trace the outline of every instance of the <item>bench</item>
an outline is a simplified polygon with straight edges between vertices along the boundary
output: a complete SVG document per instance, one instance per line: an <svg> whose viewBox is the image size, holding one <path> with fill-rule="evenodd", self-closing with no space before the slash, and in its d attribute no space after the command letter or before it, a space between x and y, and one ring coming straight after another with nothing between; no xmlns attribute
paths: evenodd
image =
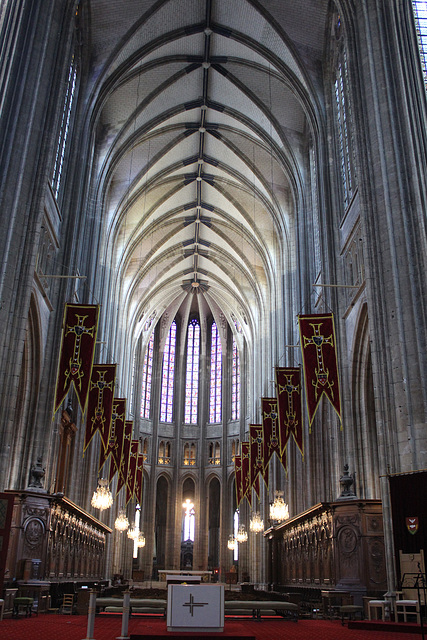
<svg viewBox="0 0 427 640"><path fill-rule="evenodd" d="M225 614L238 616L251 614L253 619L260 621L263 615L280 615L284 617L289 616L296 622L298 621L298 613L299 609L297 604L289 602L279 601L245 601L225 601L224 607L225 609Z"/></svg>
<svg viewBox="0 0 427 640"><path fill-rule="evenodd" d="M130 613L159 614L166 616L167 601L163 599L152 599L130 598ZM96 598L96 611L103 611L106 613L121 613L123 610L123 598L101 597Z"/></svg>

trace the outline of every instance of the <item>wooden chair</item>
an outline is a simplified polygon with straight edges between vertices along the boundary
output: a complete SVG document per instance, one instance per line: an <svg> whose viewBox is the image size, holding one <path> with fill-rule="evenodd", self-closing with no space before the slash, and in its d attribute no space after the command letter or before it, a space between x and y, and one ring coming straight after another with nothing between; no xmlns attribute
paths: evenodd
<svg viewBox="0 0 427 640"><path fill-rule="evenodd" d="M74 594L64 594L62 604L59 609L59 613L66 614L71 614L73 613L74 605Z"/></svg>

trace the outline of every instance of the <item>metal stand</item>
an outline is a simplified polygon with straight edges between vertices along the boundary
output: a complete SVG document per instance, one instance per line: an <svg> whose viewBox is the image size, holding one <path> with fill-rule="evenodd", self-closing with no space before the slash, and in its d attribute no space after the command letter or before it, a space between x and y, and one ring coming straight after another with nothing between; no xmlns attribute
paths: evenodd
<svg viewBox="0 0 427 640"><path fill-rule="evenodd" d="M420 615L420 629L422 640L425 640L425 636L423 616L423 608L427 605L426 592L426 575L420 571L419 573L407 573L403 574L402 579L402 588L408 588L417 589L417 596Z"/></svg>

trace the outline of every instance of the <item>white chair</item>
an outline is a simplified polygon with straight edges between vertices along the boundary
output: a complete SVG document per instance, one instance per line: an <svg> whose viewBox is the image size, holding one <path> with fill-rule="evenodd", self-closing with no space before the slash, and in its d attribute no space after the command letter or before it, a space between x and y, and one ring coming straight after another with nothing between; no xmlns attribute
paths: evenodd
<svg viewBox="0 0 427 640"><path fill-rule="evenodd" d="M380 620L384 621L386 620L390 620L391 616L391 602L388 600L370 600L368 603L368 620Z"/></svg>
<svg viewBox="0 0 427 640"><path fill-rule="evenodd" d="M415 622L415 618L418 625L420 622L420 612L418 600L396 600L395 605L395 621L398 622L402 621L405 622Z"/></svg>

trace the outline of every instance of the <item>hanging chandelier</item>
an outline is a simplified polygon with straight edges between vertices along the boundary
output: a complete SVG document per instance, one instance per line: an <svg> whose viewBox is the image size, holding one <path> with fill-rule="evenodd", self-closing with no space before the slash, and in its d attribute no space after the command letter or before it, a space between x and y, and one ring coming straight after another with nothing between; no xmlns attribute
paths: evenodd
<svg viewBox="0 0 427 640"><path fill-rule="evenodd" d="M260 516L259 512L252 514L252 518L249 525L250 531L256 534L264 530L264 523Z"/></svg>
<svg viewBox="0 0 427 640"><path fill-rule="evenodd" d="M138 537L139 531L137 527L133 524L128 528L127 533L127 537L132 540L136 540Z"/></svg>
<svg viewBox="0 0 427 640"><path fill-rule="evenodd" d="M109 489L107 480L103 479L98 479L98 485L92 496L91 503L92 506L102 511L110 508L113 503L113 499L111 491Z"/></svg>
<svg viewBox="0 0 427 640"><path fill-rule="evenodd" d="M129 522L123 509L121 509L118 516L115 521L115 529L121 532L122 532L126 531L129 527Z"/></svg>
<svg viewBox="0 0 427 640"><path fill-rule="evenodd" d="M138 548L143 548L145 545L145 537L143 533L144 532L140 532L137 537L136 539L136 543Z"/></svg>
<svg viewBox="0 0 427 640"><path fill-rule="evenodd" d="M241 524L236 535L236 539L238 543L242 543L247 541L248 537L248 535L244 524Z"/></svg>
<svg viewBox="0 0 427 640"><path fill-rule="evenodd" d="M237 542L233 534L230 534L228 540L227 545L229 550L235 550Z"/></svg>
<svg viewBox="0 0 427 640"><path fill-rule="evenodd" d="M290 518L288 505L284 502L283 497L283 491L275 491L275 497L274 501L270 506L270 519L278 522L282 522Z"/></svg>

